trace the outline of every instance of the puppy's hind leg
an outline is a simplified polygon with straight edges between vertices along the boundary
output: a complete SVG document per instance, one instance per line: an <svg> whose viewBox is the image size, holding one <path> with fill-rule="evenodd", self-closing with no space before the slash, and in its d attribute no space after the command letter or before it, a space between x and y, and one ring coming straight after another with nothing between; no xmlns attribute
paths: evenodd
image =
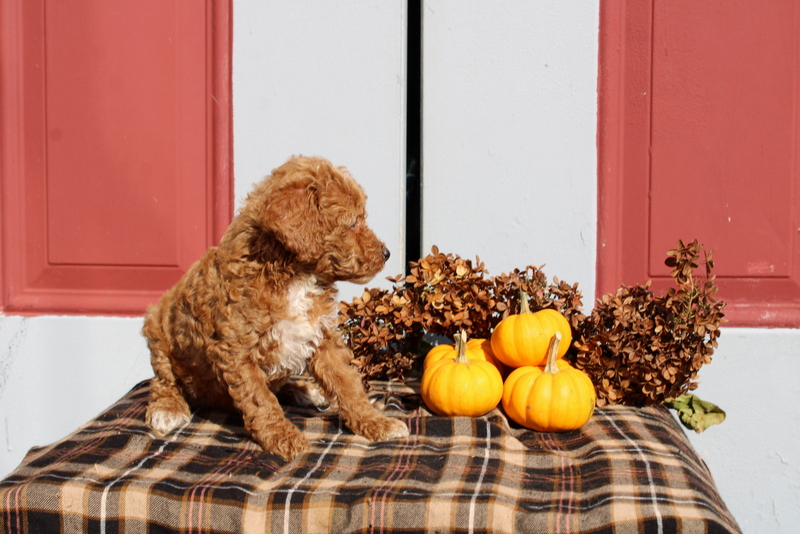
<svg viewBox="0 0 800 534"><path fill-rule="evenodd" d="M288 381L282 385L277 391L276 396L280 402L297 406L322 410L326 409L330 404L320 391L316 384L305 380L299 380L297 381ZM274 391L276 389L270 388Z"/></svg>
<svg viewBox="0 0 800 534"><path fill-rule="evenodd" d="M156 311L151 311L145 319L144 334L151 352L151 363L156 376L151 380L149 401L145 418L146 424L158 434L165 435L177 428L183 426L189 422L191 417L191 412L178 384L169 355L169 345L164 330L160 327L158 319L160 314Z"/></svg>
<svg viewBox="0 0 800 534"><path fill-rule="evenodd" d="M374 441L405 438L409 435L407 426L403 421L380 415L369 401L362 385L358 371L350 365L352 353L339 339L325 339L308 365L309 369L327 398L338 404L338 410L348 427L355 433Z"/></svg>

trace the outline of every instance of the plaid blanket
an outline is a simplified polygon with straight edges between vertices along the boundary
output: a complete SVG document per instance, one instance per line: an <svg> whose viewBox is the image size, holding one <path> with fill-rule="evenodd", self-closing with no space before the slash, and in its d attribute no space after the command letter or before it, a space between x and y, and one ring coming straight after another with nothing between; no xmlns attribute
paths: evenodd
<svg viewBox="0 0 800 534"><path fill-rule="evenodd" d="M31 450L21 465L0 484L0 532L189 532L392 533L398 532L463 533L723 533L741 532L717 492L712 476L666 409L618 407L599 409L581 430L562 434L538 433L510 424L499 409L479 418L439 418L426 410L414 388L384 383L374 385L370 396L380 410L407 420L411 436L405 441L372 443L347 431L335 412L287 407L287 416L308 434L313 448L290 464L260 450L249 438L238 415L206 410L197 411L190 424L162 440L149 433L143 422L149 383L143 382L93 421L58 443Z"/></svg>

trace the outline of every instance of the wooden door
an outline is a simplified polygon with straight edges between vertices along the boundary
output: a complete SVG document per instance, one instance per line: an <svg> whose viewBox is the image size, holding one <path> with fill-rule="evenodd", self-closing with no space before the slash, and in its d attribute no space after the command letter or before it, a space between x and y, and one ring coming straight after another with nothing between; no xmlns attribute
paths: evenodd
<svg viewBox="0 0 800 534"><path fill-rule="evenodd" d="M599 161L599 211L598 292L613 292L621 284L638 284L652 278L657 292L669 286L668 269L662 264L666 253L679 240L698 240L713 251L721 299L728 301L727 315L731 325L768 326L800 326L800 182L798 174L798 68L800 64L800 4L797 0L702 2L690 0L653 0L645 2L602 2L601 7Z"/></svg>
<svg viewBox="0 0 800 534"><path fill-rule="evenodd" d="M139 314L182 274L220 235L231 219L230 143L230 3L225 1L139 0L0 0L2 27L2 238L3 310L8 313Z"/></svg>

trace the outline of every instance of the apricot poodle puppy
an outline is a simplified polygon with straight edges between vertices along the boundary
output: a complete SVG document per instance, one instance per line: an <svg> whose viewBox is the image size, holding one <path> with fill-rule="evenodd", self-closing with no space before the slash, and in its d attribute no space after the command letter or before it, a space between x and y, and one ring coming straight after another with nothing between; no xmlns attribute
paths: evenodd
<svg viewBox="0 0 800 534"><path fill-rule="evenodd" d="M365 222L365 193L345 169L320 158L294 157L254 187L217 247L213 247L146 313L143 334L147 338L154 375L145 421L157 433L166 434L189 421L191 408L198 405L232 407L242 412L246 429L263 449L290 461L309 446L299 429L286 419L276 396L289 377L308 370L325 398L337 407L348 428L372 441L407 437L408 429L403 422L380 415L370 404L356 369L350 365L352 354L337 331L336 281L367 283L382 269L390 253ZM322 400L309 389L306 397L316 404Z"/></svg>

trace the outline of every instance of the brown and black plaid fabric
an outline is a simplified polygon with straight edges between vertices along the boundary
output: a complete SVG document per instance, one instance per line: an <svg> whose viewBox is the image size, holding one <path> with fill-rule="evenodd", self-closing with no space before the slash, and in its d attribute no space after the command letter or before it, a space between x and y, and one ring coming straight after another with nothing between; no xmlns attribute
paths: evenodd
<svg viewBox="0 0 800 534"><path fill-rule="evenodd" d="M290 464L257 448L244 430L240 416L212 411L198 411L189 425L164 439L153 437L143 423L149 383L144 382L90 423L56 444L32 450L21 465L0 484L0 531L11 533L68 532L134 533L138 532L225 533L253 532L320 533L724 533L741 532L717 492L712 476L690 445L680 427L664 408L601 408L581 430L563 434L537 433L510 424L499 409L481 418L449 418L434 416L423 407L413 388L383 383L374 386L371 397L383 411L407 420L411 436L405 441L372 443L349 432L335 413L288 407L287 416L309 435L313 449Z"/></svg>

